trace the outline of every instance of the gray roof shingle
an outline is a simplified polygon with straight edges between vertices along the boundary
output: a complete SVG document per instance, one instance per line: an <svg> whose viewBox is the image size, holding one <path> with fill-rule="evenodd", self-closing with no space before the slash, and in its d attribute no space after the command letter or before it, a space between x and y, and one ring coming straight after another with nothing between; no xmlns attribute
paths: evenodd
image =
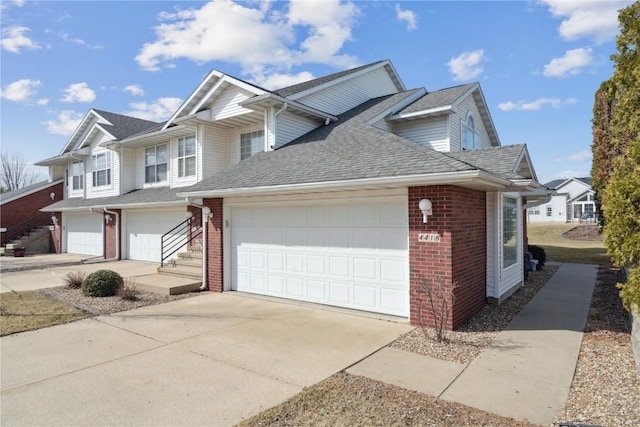
<svg viewBox="0 0 640 427"><path fill-rule="evenodd" d="M62 210L71 210L84 208L95 207L144 204L151 203L176 202L185 202L184 198L175 196L182 189L165 187L134 190L120 196L116 196L96 198L68 198L48 206L44 210L51 212Z"/></svg>
<svg viewBox="0 0 640 427"><path fill-rule="evenodd" d="M101 110L92 109L98 114L107 120L113 125L104 124L100 124L103 128L113 135L116 139L120 140L134 135L148 132L154 129L159 129L162 127L162 123L155 122Z"/></svg>
<svg viewBox="0 0 640 427"><path fill-rule="evenodd" d="M515 144L515 145L495 147L488 148L447 153L450 156L457 159L471 164L481 169L507 179L527 178L518 175L515 170L517 166L517 163L526 147L524 144Z"/></svg>
<svg viewBox="0 0 640 427"><path fill-rule="evenodd" d="M3 193L0 194L0 202L18 197L23 194L26 194L32 191L37 191L37 190L46 188L54 184L54 183L47 181L49 180L44 180L21 188Z"/></svg>
<svg viewBox="0 0 640 427"><path fill-rule="evenodd" d="M398 114L406 114L413 113L450 105L477 83L468 84L447 88L428 93L400 111Z"/></svg>

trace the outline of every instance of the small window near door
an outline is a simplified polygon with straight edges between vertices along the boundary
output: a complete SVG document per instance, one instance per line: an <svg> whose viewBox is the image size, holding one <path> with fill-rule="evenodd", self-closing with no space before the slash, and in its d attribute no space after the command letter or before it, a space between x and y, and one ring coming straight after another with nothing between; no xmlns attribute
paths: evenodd
<svg viewBox="0 0 640 427"><path fill-rule="evenodd" d="M502 220L503 224L502 230L503 252L503 269L515 264L517 261L517 249L518 245L517 234L517 200L514 198L505 196L503 199L503 216Z"/></svg>
<svg viewBox="0 0 640 427"><path fill-rule="evenodd" d="M260 152L264 151L264 130L254 132L244 133L240 135L241 161L251 156Z"/></svg>

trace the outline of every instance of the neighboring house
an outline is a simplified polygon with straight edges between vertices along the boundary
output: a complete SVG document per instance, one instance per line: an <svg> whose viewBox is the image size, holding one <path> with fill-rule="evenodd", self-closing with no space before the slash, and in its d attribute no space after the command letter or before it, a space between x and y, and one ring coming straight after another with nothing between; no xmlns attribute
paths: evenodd
<svg viewBox="0 0 640 427"><path fill-rule="evenodd" d="M38 164L50 166L51 179L65 178L66 198L44 209L59 216L63 251L160 262L160 236L185 220L186 215L203 212L204 283L211 291L241 291L406 317L413 323L434 324L424 285L429 282L449 292L455 284L455 299L447 327L456 328L489 300L501 301L523 284L526 231L522 215L527 203L544 198L525 145L501 146L479 83L472 83L428 93L424 88L407 90L390 61L380 61L271 92L215 70L210 72L166 123L153 123L92 109L59 155Z"/></svg>
<svg viewBox="0 0 640 427"><path fill-rule="evenodd" d="M2 231L0 234L0 246L4 247L9 242L27 232L37 227L47 224L52 224L51 215L42 213L40 209L54 202L62 200L63 196L63 179L39 182L16 190L0 194L0 228Z"/></svg>
<svg viewBox="0 0 640 427"><path fill-rule="evenodd" d="M527 209L529 222L559 222L563 223L580 221L583 216L590 221L594 221L597 217L597 213L595 205L595 192L591 186L591 177L585 177L581 178L573 178L551 181L543 185L556 193L547 203Z"/></svg>

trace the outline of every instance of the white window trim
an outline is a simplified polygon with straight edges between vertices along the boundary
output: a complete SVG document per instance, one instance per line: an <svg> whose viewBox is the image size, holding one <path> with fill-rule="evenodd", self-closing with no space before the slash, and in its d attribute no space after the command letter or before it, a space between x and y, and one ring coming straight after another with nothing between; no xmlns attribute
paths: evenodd
<svg viewBox="0 0 640 427"><path fill-rule="evenodd" d="M92 189L96 191L104 190L113 188L113 183L114 179L113 174L113 157L111 151L101 151L101 152L92 153L91 162ZM103 170L108 171L107 178L108 176L108 183L103 185L96 185L96 173ZM106 155L107 158L106 163L106 169L97 169L96 167L97 157L101 155Z"/></svg>
<svg viewBox="0 0 640 427"><path fill-rule="evenodd" d="M176 156L176 169L175 174L177 181L192 181L197 179L198 169L198 141L195 134L191 135L177 138L175 142ZM193 157L195 163L194 174L190 175L180 176L180 161ZM190 138L193 138L194 144L194 154L186 156L180 156L180 142Z"/></svg>
<svg viewBox="0 0 640 427"><path fill-rule="evenodd" d="M518 197L507 194L502 194L500 206L501 212L500 231L501 241L501 263L504 271L520 264L518 261L519 259L521 241L520 236L520 228L519 224L520 220L518 213L520 208ZM505 220L504 214L505 204L505 198L512 199L515 203L515 214L516 216L514 224L514 232L516 240L515 243L515 257L512 264L506 265L505 258L504 232Z"/></svg>
<svg viewBox="0 0 640 427"><path fill-rule="evenodd" d="M240 131L238 135L239 142L238 144L240 153L239 158L241 161L261 152L264 152L266 148L265 146L266 140L264 129L260 128L250 129ZM244 158L242 156L242 136L249 134L256 133L258 132L262 132L263 145L262 150L254 152L252 151L250 155Z"/></svg>
<svg viewBox="0 0 640 427"><path fill-rule="evenodd" d="M145 147L143 152L144 162L144 187L163 186L168 183L170 175L170 170L169 166L170 162L170 149L169 144L165 143L149 147ZM157 165L165 164L167 169L166 172L166 176L164 180L159 181L147 182L146 168L149 166L156 166L156 176L157 174ZM165 145L166 153L166 159L164 163L158 163L157 161L153 164L147 164L147 160L146 153L148 149L154 148L156 151L156 161L157 159L157 148Z"/></svg>
<svg viewBox="0 0 640 427"><path fill-rule="evenodd" d="M76 161L72 162L70 170L71 170L70 176L71 186L71 193L80 193L84 190L85 184L85 169L83 161ZM80 186L77 188L75 188L75 179L77 176L80 180ZM80 170L78 175L74 173L74 166L78 166Z"/></svg>

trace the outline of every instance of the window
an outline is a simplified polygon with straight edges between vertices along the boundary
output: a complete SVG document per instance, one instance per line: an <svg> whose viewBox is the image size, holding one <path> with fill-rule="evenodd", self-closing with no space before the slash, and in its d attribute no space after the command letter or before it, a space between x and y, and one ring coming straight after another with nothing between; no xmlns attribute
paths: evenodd
<svg viewBox="0 0 640 427"><path fill-rule="evenodd" d="M72 190L82 190L83 188L84 168L84 164L81 162L74 162L71 167L72 185Z"/></svg>
<svg viewBox="0 0 640 427"><path fill-rule="evenodd" d="M517 238L517 199L510 197L503 197L503 216L502 220L503 224L503 269L513 265L517 262L517 249L518 245Z"/></svg>
<svg viewBox="0 0 640 427"><path fill-rule="evenodd" d="M145 148L145 183L153 183L167 180L167 145L165 144L153 147Z"/></svg>
<svg viewBox="0 0 640 427"><path fill-rule="evenodd" d="M529 214L532 215L540 215L540 210L539 206L537 206L529 209Z"/></svg>
<svg viewBox="0 0 640 427"><path fill-rule="evenodd" d="M195 136L194 136L179 138L178 141L178 177L182 178L196 175L196 151Z"/></svg>
<svg viewBox="0 0 640 427"><path fill-rule="evenodd" d="M480 148L480 137L478 132L476 131L473 116L469 115L466 121L462 126L462 130L461 134L462 138L462 149L469 149Z"/></svg>
<svg viewBox="0 0 640 427"><path fill-rule="evenodd" d="M93 180L93 187L104 186L111 185L111 152L104 152L92 156L93 168L92 176Z"/></svg>
<svg viewBox="0 0 640 427"><path fill-rule="evenodd" d="M552 206L548 205L546 207L546 215L547 217L551 217L553 212L553 210Z"/></svg>
<svg viewBox="0 0 640 427"><path fill-rule="evenodd" d="M247 133L242 133L240 137L241 153L241 161L251 156L260 152L264 151L264 130Z"/></svg>

